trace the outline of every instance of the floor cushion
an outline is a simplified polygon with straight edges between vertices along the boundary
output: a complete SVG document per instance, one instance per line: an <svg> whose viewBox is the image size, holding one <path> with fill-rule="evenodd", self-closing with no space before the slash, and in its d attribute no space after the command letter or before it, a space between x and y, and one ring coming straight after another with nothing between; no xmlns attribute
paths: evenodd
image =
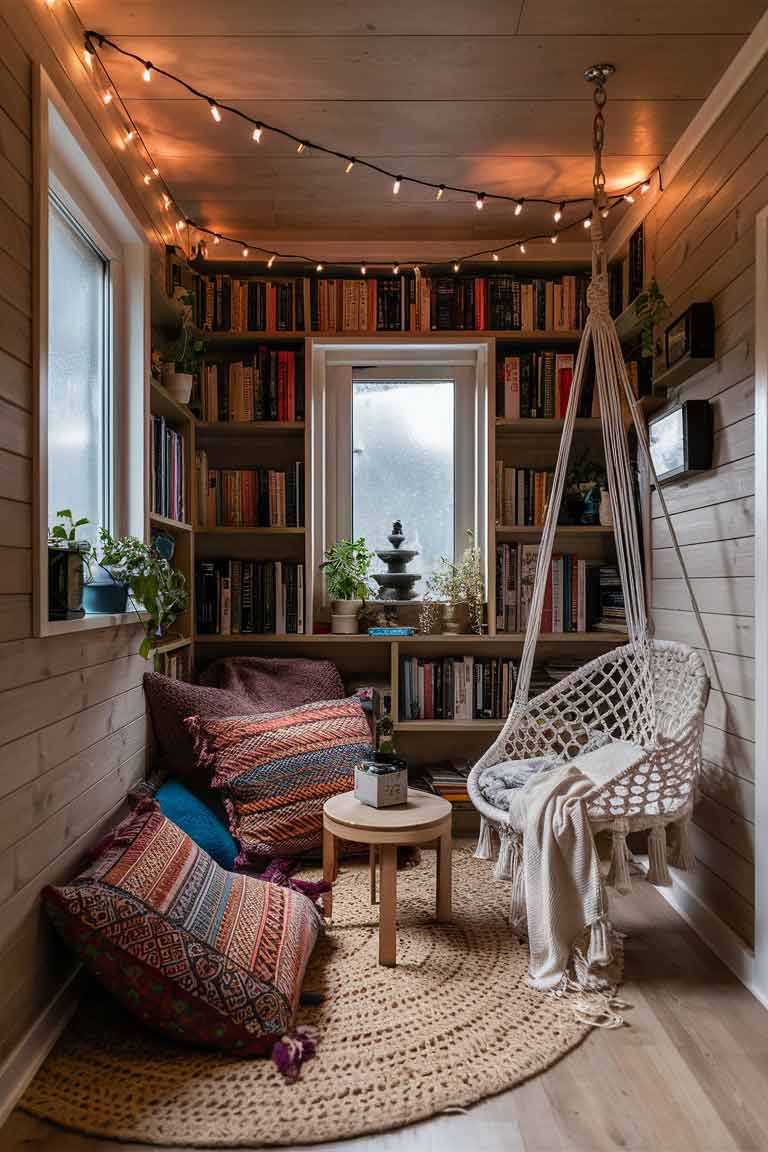
<svg viewBox="0 0 768 1152"><path fill-rule="evenodd" d="M100 979L123 1006L153 1028L172 1038L246 1055L269 1052L293 1023L305 969L322 924L312 901L297 891L223 870L151 801L145 801L106 839L95 862L68 885L44 888L43 901L57 929L92 973Z"/></svg>
<svg viewBox="0 0 768 1152"><path fill-rule="evenodd" d="M171 777L162 783L156 793L156 799L163 814L182 829L196 844L210 855L217 864L229 871L233 870L237 853L237 845L225 823L201 800L195 795L178 779Z"/></svg>
<svg viewBox="0 0 768 1152"><path fill-rule="evenodd" d="M258 864L265 857L294 855L319 849L322 838L322 811L326 798L353 788L355 763L372 755L369 727L359 700L354 698L313 703L267 715L220 718L195 717L185 722L195 737L197 754L203 768L212 772L212 787L222 790L232 832L241 849L237 865Z"/></svg>
<svg viewBox="0 0 768 1152"><path fill-rule="evenodd" d="M195 773L196 765L192 740L183 722L189 716L219 716L240 715L256 710L244 694L211 687L198 686L152 672L144 674L143 681L158 750L166 766L178 776L189 776Z"/></svg>
<svg viewBox="0 0 768 1152"><path fill-rule="evenodd" d="M302 658L265 658L249 657L229 657L215 661L199 677L201 685L232 691L244 696L250 701L253 711L270 712L302 705L311 702L344 698L346 693L336 665L332 661Z"/></svg>

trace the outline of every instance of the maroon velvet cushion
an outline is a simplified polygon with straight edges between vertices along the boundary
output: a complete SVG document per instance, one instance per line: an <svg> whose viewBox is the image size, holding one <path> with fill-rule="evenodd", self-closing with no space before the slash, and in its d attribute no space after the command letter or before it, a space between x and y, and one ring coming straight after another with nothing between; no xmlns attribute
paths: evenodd
<svg viewBox="0 0 768 1152"><path fill-rule="evenodd" d="M270 659L254 657L231 657L216 661L206 669L199 678L202 685L238 693L251 701L248 711L267 712L280 711L310 703L344 698L346 694L340 675L332 661L297 658L283 659Z"/></svg>
<svg viewBox="0 0 768 1152"><path fill-rule="evenodd" d="M155 737L165 766L181 777L200 776L192 739L184 723L185 718L192 716L214 718L254 713L260 711L241 693L191 684L153 672L145 674L143 680ZM206 781L210 781L210 774L206 772Z"/></svg>

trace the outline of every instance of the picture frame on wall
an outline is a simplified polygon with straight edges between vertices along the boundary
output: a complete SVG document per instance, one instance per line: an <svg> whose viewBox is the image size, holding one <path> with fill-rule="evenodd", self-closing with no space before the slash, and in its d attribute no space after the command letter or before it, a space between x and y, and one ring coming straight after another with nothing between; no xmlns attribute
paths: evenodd
<svg viewBox="0 0 768 1152"><path fill-rule="evenodd" d="M685 476L697 471L711 470L713 434L712 408L707 400L688 400L651 418L648 422L648 430L650 454L659 483L665 483Z"/></svg>
<svg viewBox="0 0 768 1152"><path fill-rule="evenodd" d="M714 355L714 308L711 302L693 303L666 328L664 345L665 353L665 366L667 371L687 358L695 361L711 359Z"/></svg>

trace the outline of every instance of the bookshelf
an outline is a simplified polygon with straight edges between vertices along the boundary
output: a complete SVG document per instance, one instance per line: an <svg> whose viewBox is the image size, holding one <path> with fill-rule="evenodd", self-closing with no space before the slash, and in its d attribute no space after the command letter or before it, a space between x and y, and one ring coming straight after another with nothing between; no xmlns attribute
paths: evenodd
<svg viewBox="0 0 768 1152"><path fill-rule="evenodd" d="M523 329L331 330L311 327L310 277L303 277L301 288L305 328L280 331L200 331L206 344L205 363L227 364L253 355L258 348L296 353L295 379L304 385L303 419L203 420L163 397L153 398L153 412L162 410L187 423L192 459L205 450L210 469L286 469L299 460L304 462L304 524L300 526L233 526L201 523L199 486L193 481L189 522L169 529L187 537L190 592L195 601L195 571L200 562L233 559L243 562L303 564L305 576L304 634L219 633L200 631L193 602L189 638L197 669L229 653L326 658L335 662L349 688L369 683L391 691L396 738L404 756L415 765L456 756L475 759L503 725L503 717L406 719L400 716L403 658L438 660L447 656L519 660L525 634L497 631L494 562L497 544L537 544L542 526L495 523L495 460L519 467L552 468L564 422L559 416L510 418L498 415L491 399L487 431L489 473L487 633L481 636L443 634L402 638L334 635L314 629L324 626L312 616L312 511L310 461L312 434L312 351L315 343L371 345L483 342L488 346L490 399L495 396L497 358L547 349L566 354L576 352L581 332L569 326L547 331ZM574 632L542 633L536 665L578 663L626 641L625 633ZM596 565L613 560L612 529L597 525L559 525L555 547ZM576 420L574 442L602 456L601 423L597 416L584 414ZM293 285L292 315L296 314L297 277L255 276L249 268L234 263L220 266L231 276ZM213 269L210 264L196 269L206 275Z"/></svg>

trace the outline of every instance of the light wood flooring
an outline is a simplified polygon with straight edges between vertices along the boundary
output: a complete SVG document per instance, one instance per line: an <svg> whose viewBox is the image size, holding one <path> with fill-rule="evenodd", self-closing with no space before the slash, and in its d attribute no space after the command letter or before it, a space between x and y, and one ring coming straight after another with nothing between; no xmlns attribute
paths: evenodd
<svg viewBox="0 0 768 1152"><path fill-rule="evenodd" d="M768 1149L768 1014L726 970L649 884L638 880L633 895L616 901L616 920L630 935L626 945L626 980L622 992L633 1008L626 1014L630 1025L617 1031L593 1032L583 1045L549 1071L512 1091L483 1102L463 1115L445 1116L379 1136L324 1146L341 1152L503 1152L602 1152L619 1148L643 1152L726 1152ZM122 1145L66 1133L16 1111L0 1134L0 1152L147 1152L147 1145Z"/></svg>

